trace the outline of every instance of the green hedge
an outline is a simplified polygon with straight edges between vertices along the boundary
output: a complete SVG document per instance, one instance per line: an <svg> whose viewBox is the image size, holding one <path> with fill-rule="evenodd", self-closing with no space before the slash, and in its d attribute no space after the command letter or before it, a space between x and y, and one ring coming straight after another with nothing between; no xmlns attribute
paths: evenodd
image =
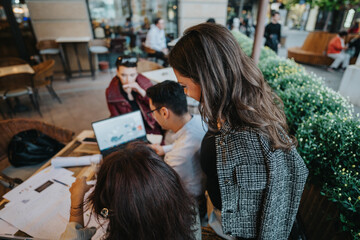
<svg viewBox="0 0 360 240"><path fill-rule="evenodd" d="M291 60L278 57L269 49L265 47L261 51L259 67L268 83L284 102L284 107L291 133L297 137L299 143L298 150L307 165L310 172L309 181L321 188L321 193L330 200L337 203L340 211L340 218L342 230L351 233L354 239L360 239L360 123L359 116L353 116L353 105L345 98L331 89L325 86L323 80L314 74L307 73L303 67ZM238 32L232 32L239 44L249 57L252 50L252 40Z"/></svg>

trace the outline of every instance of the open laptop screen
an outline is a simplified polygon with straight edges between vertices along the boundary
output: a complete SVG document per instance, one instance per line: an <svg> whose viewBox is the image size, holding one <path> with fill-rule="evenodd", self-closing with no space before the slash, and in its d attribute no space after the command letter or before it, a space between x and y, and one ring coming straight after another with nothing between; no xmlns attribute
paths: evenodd
<svg viewBox="0 0 360 240"><path fill-rule="evenodd" d="M128 142L140 138L144 138L146 135L145 129L142 117L140 111L136 111L111 118L106 119L92 123L92 125L98 144L100 151L102 151Z"/></svg>

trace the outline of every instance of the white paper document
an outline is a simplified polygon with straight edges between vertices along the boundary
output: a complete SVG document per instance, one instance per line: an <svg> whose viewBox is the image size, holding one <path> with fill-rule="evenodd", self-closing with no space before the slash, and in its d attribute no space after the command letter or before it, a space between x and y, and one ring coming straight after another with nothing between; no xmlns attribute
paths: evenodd
<svg viewBox="0 0 360 240"><path fill-rule="evenodd" d="M62 167L81 166L91 165L91 163L97 164L101 162L102 156L101 154L97 154L93 155L77 157L57 157L52 159L51 162L52 166L56 168Z"/></svg>
<svg viewBox="0 0 360 240"><path fill-rule="evenodd" d="M16 233L19 229L15 227L7 222L1 219L0 220L0 234L7 234L12 235Z"/></svg>
<svg viewBox="0 0 360 240"><path fill-rule="evenodd" d="M49 167L35 175L5 195L3 197L11 201L0 212L0 218L33 237L47 239L58 239L64 230L69 219L70 197L69 187L75 180L72 172L62 168L57 168Z"/></svg>

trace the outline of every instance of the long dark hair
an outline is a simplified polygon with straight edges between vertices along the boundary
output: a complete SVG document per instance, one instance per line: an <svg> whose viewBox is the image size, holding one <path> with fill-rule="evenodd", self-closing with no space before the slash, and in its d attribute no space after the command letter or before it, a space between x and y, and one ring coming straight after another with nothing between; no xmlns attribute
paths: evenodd
<svg viewBox="0 0 360 240"><path fill-rule="evenodd" d="M232 129L239 130L244 127L251 127L259 131L268 137L273 147L286 150L290 149L296 140L292 137L292 141L285 136L288 130L285 114L280 108L282 102L280 98L272 92L269 86L265 81L261 72L252 59L247 56L242 50L230 31L223 26L216 24L203 23L189 28L184 32L184 36L180 39L170 53L169 58L170 65L179 72L182 76L190 78L197 84L201 85L200 111L204 120L208 123L209 130L217 131L219 121L227 121Z"/></svg>
<svg viewBox="0 0 360 240"><path fill-rule="evenodd" d="M94 190L87 200L87 206L92 205L92 209L96 213L98 220L102 218L101 214L102 208L107 208L109 212L108 218L109 222L107 232L106 239L117 239L158 240L164 239L187 240L194 239L194 229L191 228L195 221L194 204L193 200L184 189L176 172L163 161L148 147L144 144L138 143L133 143L128 145L125 149L115 152L105 158L99 171L96 185Z"/></svg>

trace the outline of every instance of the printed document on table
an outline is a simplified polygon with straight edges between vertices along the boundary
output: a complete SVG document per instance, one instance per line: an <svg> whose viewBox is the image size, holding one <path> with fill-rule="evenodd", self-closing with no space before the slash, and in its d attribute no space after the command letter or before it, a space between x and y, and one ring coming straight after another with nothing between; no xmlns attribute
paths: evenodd
<svg viewBox="0 0 360 240"><path fill-rule="evenodd" d="M4 207L0 212L0 218L1 218L19 229L34 237L46 239L58 239L64 230L69 219L70 197L69 187L76 179L70 175L71 172L65 169L60 169L47 168L22 184L13 190L7 195L7 199L12 201ZM65 184L59 183L53 180L55 179Z"/></svg>

